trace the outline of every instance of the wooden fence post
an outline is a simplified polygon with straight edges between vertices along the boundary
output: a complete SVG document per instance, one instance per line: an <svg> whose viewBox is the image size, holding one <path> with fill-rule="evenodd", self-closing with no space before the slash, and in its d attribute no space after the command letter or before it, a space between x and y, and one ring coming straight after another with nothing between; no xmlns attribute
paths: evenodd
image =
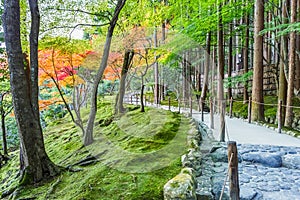
<svg viewBox="0 0 300 200"><path fill-rule="evenodd" d="M179 114L181 110L181 106L180 99L178 99L178 106L179 112L178 110Z"/></svg>
<svg viewBox="0 0 300 200"><path fill-rule="evenodd" d="M130 97L130 103L132 104L133 103L132 94Z"/></svg>
<svg viewBox="0 0 300 200"><path fill-rule="evenodd" d="M213 129L214 129L214 111L213 104L213 100L214 99L210 98L210 128Z"/></svg>
<svg viewBox="0 0 300 200"><path fill-rule="evenodd" d="M190 115L192 118L192 105L193 107L192 97L190 97Z"/></svg>
<svg viewBox="0 0 300 200"><path fill-rule="evenodd" d="M282 101L281 99L278 103L278 133L281 133L282 131Z"/></svg>
<svg viewBox="0 0 300 200"><path fill-rule="evenodd" d="M171 110L171 106L170 95L168 98L168 104L169 110Z"/></svg>
<svg viewBox="0 0 300 200"><path fill-rule="evenodd" d="M230 199L233 200L237 200L241 199L239 197L240 190L239 187L238 168L238 155L236 143L235 141L229 141L228 144L228 159L229 167L228 171L229 181L229 185Z"/></svg>
<svg viewBox="0 0 300 200"><path fill-rule="evenodd" d="M230 107L229 114L230 118L232 118L232 114L233 110L232 112L233 106L233 99L231 96L230 101Z"/></svg>
<svg viewBox="0 0 300 200"><path fill-rule="evenodd" d="M201 104L201 119L203 123L204 120L204 100L201 96L200 100Z"/></svg>
<svg viewBox="0 0 300 200"><path fill-rule="evenodd" d="M138 105L138 94L135 95L136 101L136 105Z"/></svg>
<svg viewBox="0 0 300 200"><path fill-rule="evenodd" d="M249 97L248 106L248 123L251 123L251 110L252 104L251 97Z"/></svg>

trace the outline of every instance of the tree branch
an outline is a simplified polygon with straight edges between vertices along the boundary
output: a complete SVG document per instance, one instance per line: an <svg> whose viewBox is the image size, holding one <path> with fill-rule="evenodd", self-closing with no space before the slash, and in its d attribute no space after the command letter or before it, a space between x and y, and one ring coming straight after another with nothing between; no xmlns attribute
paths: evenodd
<svg viewBox="0 0 300 200"><path fill-rule="evenodd" d="M91 24L83 23L77 24L73 26L55 26L45 30L45 32L50 31L56 29L65 29L70 28L68 29L73 29L73 30L80 26L84 26L95 27L100 27L105 26L110 24L109 21L108 23L98 24Z"/></svg>
<svg viewBox="0 0 300 200"><path fill-rule="evenodd" d="M84 10L78 9L72 9L56 8L52 8L54 7L47 9L48 10L55 10L59 11L72 12L78 12L83 13L89 15L101 17L105 18L109 21L111 20L109 16L108 16L103 13L97 13L89 12ZM107 14L110 15L111 15L110 12L107 11Z"/></svg>

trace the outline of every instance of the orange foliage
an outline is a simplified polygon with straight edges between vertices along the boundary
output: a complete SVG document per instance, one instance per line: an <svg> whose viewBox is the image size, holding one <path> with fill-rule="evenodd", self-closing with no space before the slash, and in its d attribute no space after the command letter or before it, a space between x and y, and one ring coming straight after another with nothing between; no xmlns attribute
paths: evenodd
<svg viewBox="0 0 300 200"><path fill-rule="evenodd" d="M78 76L78 70L83 61L90 52L83 54L70 54L64 53L58 50L46 49L48 50L39 50L39 85L47 88L56 87L55 84L57 84L59 88L68 86L73 87L77 85L85 83L83 79ZM39 106L41 110L45 109L49 106L55 104L63 104L63 103L58 93L54 92L52 98L44 100L39 100Z"/></svg>
<svg viewBox="0 0 300 200"><path fill-rule="evenodd" d="M103 79L108 80L114 81L112 80L120 79L121 71L122 70L123 58L122 54L118 52L111 52L109 55L108 61L108 65L104 72L104 76Z"/></svg>
<svg viewBox="0 0 300 200"><path fill-rule="evenodd" d="M54 86L54 82L48 80L54 80L61 86L74 86L78 84L82 84L85 82L77 75L79 67L85 58L87 54L67 54L62 52L58 50L53 50L39 50L39 85L44 85L42 86L50 87Z"/></svg>
<svg viewBox="0 0 300 200"><path fill-rule="evenodd" d="M45 109L49 106L55 104L63 104L62 100L59 98L53 97L55 98L51 98L46 100L39 100L39 106L40 110L44 110Z"/></svg>

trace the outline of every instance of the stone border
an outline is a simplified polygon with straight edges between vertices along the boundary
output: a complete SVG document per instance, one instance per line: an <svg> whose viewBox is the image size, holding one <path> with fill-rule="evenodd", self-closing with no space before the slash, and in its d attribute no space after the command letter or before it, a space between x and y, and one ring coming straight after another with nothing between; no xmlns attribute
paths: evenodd
<svg viewBox="0 0 300 200"><path fill-rule="evenodd" d="M201 170L199 169L201 165L201 159L202 155L200 151L199 152L200 147L200 143L202 140L202 135L200 132L198 122L191 118L190 123L192 127L187 134L187 143L188 149L186 154L182 155L181 160L183 168L180 173L166 183L163 190L165 200L197 200L196 191L197 184L195 178Z"/></svg>

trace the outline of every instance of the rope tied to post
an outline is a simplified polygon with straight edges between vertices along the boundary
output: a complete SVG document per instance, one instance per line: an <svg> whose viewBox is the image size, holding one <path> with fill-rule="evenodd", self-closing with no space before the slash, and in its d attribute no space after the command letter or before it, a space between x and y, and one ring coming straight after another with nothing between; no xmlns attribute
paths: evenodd
<svg viewBox="0 0 300 200"><path fill-rule="evenodd" d="M221 200L224 193L225 187L228 179L230 167L231 161L232 163L233 153L231 153L230 159L228 164L228 168L224 181L222 189L219 200Z"/></svg>

